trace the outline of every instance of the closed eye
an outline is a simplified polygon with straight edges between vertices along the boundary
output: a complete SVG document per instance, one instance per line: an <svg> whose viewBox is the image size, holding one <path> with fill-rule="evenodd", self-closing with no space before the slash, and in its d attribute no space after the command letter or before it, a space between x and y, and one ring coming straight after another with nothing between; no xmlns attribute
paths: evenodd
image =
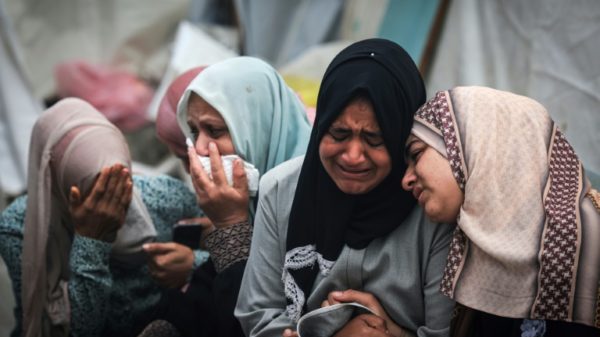
<svg viewBox="0 0 600 337"><path fill-rule="evenodd" d="M363 132L363 138L366 142L366 143L372 147L378 147L384 145L384 140L380 132L365 132L367 131Z"/></svg>
<svg viewBox="0 0 600 337"><path fill-rule="evenodd" d="M340 142L345 140L349 137L350 137L352 133L351 130L333 127L328 130L328 133L335 141Z"/></svg>

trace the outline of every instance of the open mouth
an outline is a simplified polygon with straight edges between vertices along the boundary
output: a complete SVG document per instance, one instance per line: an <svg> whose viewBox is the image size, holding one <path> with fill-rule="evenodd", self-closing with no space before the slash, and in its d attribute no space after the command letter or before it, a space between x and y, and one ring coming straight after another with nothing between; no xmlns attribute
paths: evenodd
<svg viewBox="0 0 600 337"><path fill-rule="evenodd" d="M349 178L361 178L366 176L372 171L368 168L350 168L339 165L338 164L338 168L342 175Z"/></svg>

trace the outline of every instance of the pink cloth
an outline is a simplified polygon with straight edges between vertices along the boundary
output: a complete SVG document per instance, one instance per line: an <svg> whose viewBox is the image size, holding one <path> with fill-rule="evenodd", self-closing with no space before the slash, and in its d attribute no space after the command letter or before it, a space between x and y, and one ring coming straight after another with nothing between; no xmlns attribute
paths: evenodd
<svg viewBox="0 0 600 337"><path fill-rule="evenodd" d="M106 116L108 120L124 131L133 131L147 123L146 112L153 96L153 89L148 85L130 73L105 66L90 64L84 61L69 61L58 65L55 69L55 77L59 97L78 97L88 102Z"/></svg>
<svg viewBox="0 0 600 337"><path fill-rule="evenodd" d="M189 84L199 73L203 71L206 67L203 66L190 69L177 77L168 88L159 106L156 122L156 130L158 138L178 157L187 162L187 147L185 143L185 138L178 124L176 115L178 103L183 93Z"/></svg>

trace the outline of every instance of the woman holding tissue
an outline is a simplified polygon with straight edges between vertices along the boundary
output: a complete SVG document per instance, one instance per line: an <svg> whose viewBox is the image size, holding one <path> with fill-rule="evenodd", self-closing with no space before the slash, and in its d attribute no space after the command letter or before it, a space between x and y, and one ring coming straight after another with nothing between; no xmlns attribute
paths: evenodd
<svg viewBox="0 0 600 337"><path fill-rule="evenodd" d="M259 177L275 166L287 160L304 154L308 142L310 127L303 105L297 96L270 65L256 58L248 57L237 57L217 63L206 68L186 88L178 105L177 118L184 135L188 137L190 170L199 205L210 220L210 224L206 225L203 243L210 253L210 261L195 270L190 283L184 291L171 291L165 303L164 311L157 318L168 320L185 336L244 336L233 314L239 288L250 246Z"/></svg>
<svg viewBox="0 0 600 337"><path fill-rule="evenodd" d="M424 85L416 66L404 49L393 42L382 39L369 39L354 43L339 53L330 64L322 81L317 103L316 118L305 158L291 160L270 171L262 178L251 251L235 311L246 336L315 336L295 331L299 320L307 313L326 305L342 302L357 302L369 308L373 314L359 316L344 327L345 321L330 325L337 315L311 329L328 337L340 329L339 336L443 336L447 334L453 302L438 292L451 232L451 226L428 222L410 194L402 190L400 182L406 168L403 153L413 120L413 114L426 98Z"/></svg>
<svg viewBox="0 0 600 337"><path fill-rule="evenodd" d="M57 103L42 114L35 124L30 145L28 194L18 198L0 214L0 253L8 266L16 301L15 316L17 325L11 336L132 336L139 332L147 323L161 296L161 290L150 277L142 244L152 241L171 241L171 226L179 219L195 217L200 214L193 195L182 182L166 176L144 177L131 175L129 149L121 132L93 107L82 100L70 98Z"/></svg>

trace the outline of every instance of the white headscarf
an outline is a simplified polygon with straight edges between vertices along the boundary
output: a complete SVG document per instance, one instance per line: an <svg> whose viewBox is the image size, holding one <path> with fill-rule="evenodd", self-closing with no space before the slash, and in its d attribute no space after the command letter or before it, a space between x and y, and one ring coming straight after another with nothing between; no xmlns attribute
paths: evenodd
<svg viewBox="0 0 600 337"><path fill-rule="evenodd" d="M282 162L305 153L311 129L304 107L298 97L287 85L275 69L260 59L249 57L236 57L211 65L203 71L189 84L179 102L177 112L177 118L180 127L186 136L192 138L190 129L187 123L187 111L189 98L192 92L200 96L221 114L229 130L236 153L244 160L254 165L259 171L261 175Z"/></svg>
<svg viewBox="0 0 600 337"><path fill-rule="evenodd" d="M69 193L71 186L77 186L85 197L90 191L101 168L118 163L130 168L130 154L125 140L121 132L93 107L80 99L69 98L60 101L41 115L34 127L30 144L27 209L25 218L22 269L23 336L31 337L46 336L67 336L69 332L70 312L67 284L69 275L69 254L74 230L69 211ZM142 244L154 238L156 233L147 210L135 188L125 223L118 232L110 254L113 261L134 266L140 263L139 255Z"/></svg>

